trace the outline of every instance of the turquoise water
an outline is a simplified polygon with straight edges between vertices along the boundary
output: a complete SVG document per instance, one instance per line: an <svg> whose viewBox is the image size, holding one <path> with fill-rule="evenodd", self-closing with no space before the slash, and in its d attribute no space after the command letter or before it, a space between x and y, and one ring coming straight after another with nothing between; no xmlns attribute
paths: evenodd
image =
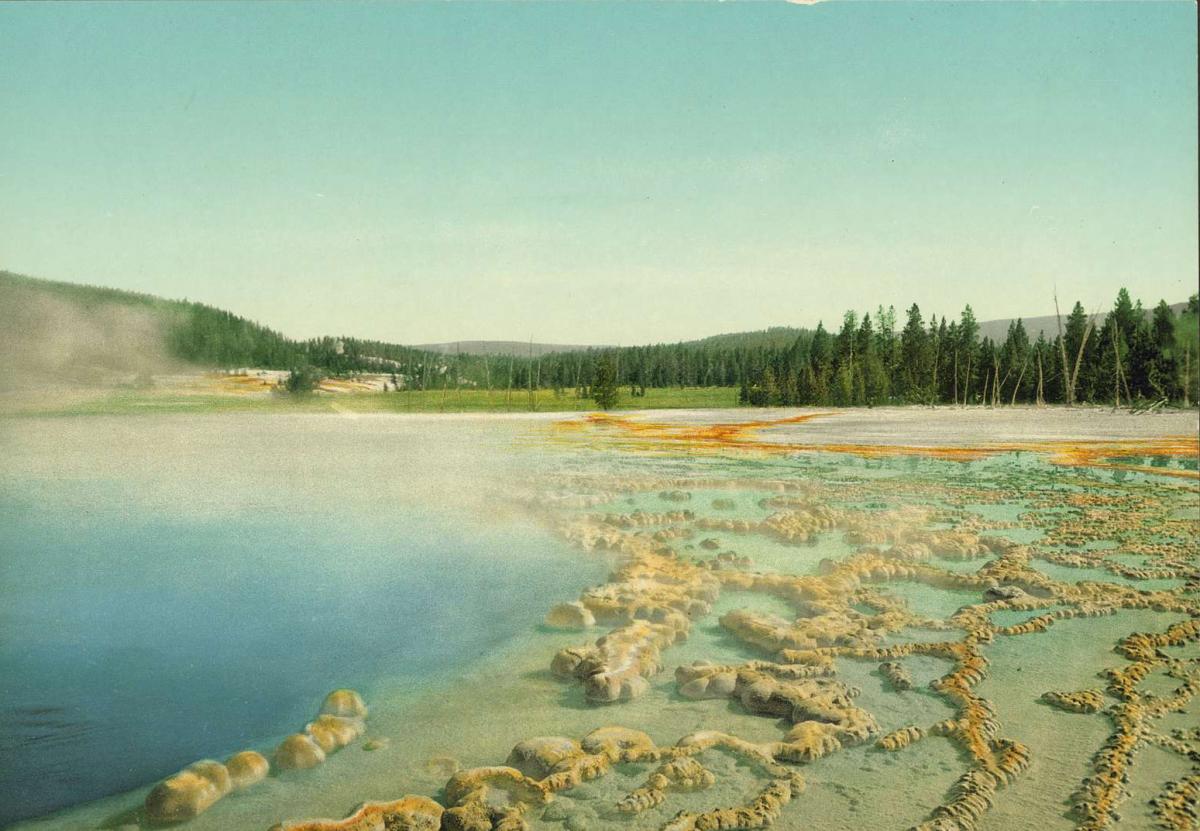
<svg viewBox="0 0 1200 831"><path fill-rule="evenodd" d="M1144 590L1174 589L1183 586L1185 582L1183 579L1161 578L1139 579L1113 573L1105 569L1086 567L1067 566L1038 559L1034 564L1037 570L1056 580L1069 583L1076 583L1084 581L1103 582L1128 586Z"/></svg>
<svg viewBox="0 0 1200 831"><path fill-rule="evenodd" d="M328 690L349 685L371 700L377 688L412 678L431 685L529 628L548 599L571 599L605 574L604 562L584 560L534 526L492 521L441 498L423 498L422 481L436 497L446 481L446 468L431 469L413 433L391 424L297 419L283 433L261 423L217 422L194 429L169 420L140 420L151 449L131 448L97 422L79 442L58 440L63 423L23 423L0 482L0 789L0 825L152 782L201 757L220 757L301 728ZM317 441L334 443L332 455L310 446Z"/></svg>
<svg viewBox="0 0 1200 831"><path fill-rule="evenodd" d="M768 457L642 455L555 442L545 421L470 417L153 417L0 421L0 788L8 819L75 805L20 826L28 831L131 827L151 782L196 759L250 747L268 753L283 735L301 728L329 688L356 686L372 706L367 729L381 750L357 742L312 771L276 772L254 788L231 795L187 825L189 831L264 829L288 818L344 816L360 802L415 794L438 796L452 766L501 765L516 742L537 735L581 736L602 725L636 726L663 744L700 729L726 730L753 742L778 741L788 725L725 699L689 700L677 694L672 669L699 659L732 664L767 657L721 627L720 615L742 607L789 619L800 611L775 595L725 588L710 614L695 619L688 640L664 650L662 668L639 699L605 707L586 703L580 684L558 680L547 667L563 646L591 643L608 628L558 633L538 624L549 607L606 578L610 555L573 550L546 529L600 512L691 510L699 517L760 519L776 509L759 503L796 482L820 504L868 511L921 503L943 509L926 527L954 528L965 512L1009 523L1024 512L1080 514L1055 500L1058 491L1078 487L1073 474L1017 453L966 464L911 458L864 460L839 454ZM1104 686L1098 671L1126 663L1112 646L1131 631L1160 631L1180 616L1142 611L1059 622L1044 633L996 639L982 648L991 665L977 690L996 706L1002 735L1028 743L1034 753L1031 771L1001 793L980 828L1040 830L1071 826L1065 802L1112 729L1105 714L1064 714L1038 701L1044 691ZM903 828L926 819L966 766L960 746L933 734L895 754L866 743L804 765L809 791L786 807L777 828ZM763 783L757 773L719 751L702 760L718 777L710 790L679 795L635 818L614 813L615 799L645 780L647 765L629 765L529 812L533 829L658 829L675 811L744 803ZM838 658L836 673L885 731L940 722L956 710L929 686L953 666L941 657L899 656L915 686L899 693L880 676L878 660ZM783 545L766 533L728 533L681 521L692 536L663 540L686 559L712 557L698 542L710 536L751 559L750 570L810 575L822 558L843 559L859 550L835 530L806 545ZM982 588L958 591L893 580L870 588L903 599L916 614L941 619L984 599ZM1135 767L1136 790L1122 808L1130 828L1152 823L1147 799L1179 771L1175 760L1145 749ZM907 627L884 642L960 640L964 632ZM1158 730L1193 725L1199 698L1183 712L1162 717ZM1055 577L1126 583L1105 574L1050 566ZM932 560L934 567L971 573L990 561ZM1144 692L1167 693L1173 682L1158 670L1144 682ZM995 612L996 624L1014 624L1046 610ZM1002 527L990 532L1024 542L1038 530ZM982 487L1005 494L998 505L976 495ZM688 491L688 501L662 499L662 489ZM1194 659L1197 647L1190 643L1169 653Z"/></svg>

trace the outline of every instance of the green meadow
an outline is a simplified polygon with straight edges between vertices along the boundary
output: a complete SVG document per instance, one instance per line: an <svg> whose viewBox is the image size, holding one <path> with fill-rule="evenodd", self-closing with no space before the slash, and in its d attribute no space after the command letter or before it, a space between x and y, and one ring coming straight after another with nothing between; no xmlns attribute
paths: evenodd
<svg viewBox="0 0 1200 831"><path fill-rule="evenodd" d="M31 403L14 409L28 415L105 415L141 413L280 412L420 413L586 412L598 409L592 399L578 397L572 392L557 392L548 389L507 391L463 390L423 390L388 392L315 393L297 396L279 393L246 395L214 394L186 394L148 390L123 390L67 403ZM726 387L686 387L682 388L647 388L644 395L632 396L626 387L619 396L615 410L725 408L737 406L737 390Z"/></svg>

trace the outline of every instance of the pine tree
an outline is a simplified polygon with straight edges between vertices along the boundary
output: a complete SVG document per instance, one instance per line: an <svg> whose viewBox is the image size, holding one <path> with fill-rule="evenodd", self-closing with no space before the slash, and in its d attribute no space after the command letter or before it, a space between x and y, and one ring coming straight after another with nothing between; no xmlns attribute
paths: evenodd
<svg viewBox="0 0 1200 831"><path fill-rule="evenodd" d="M907 321L900 337L899 383L896 390L912 402L923 401L927 396L925 390L932 382L928 345L929 337L925 330L919 307L914 303L907 312Z"/></svg>
<svg viewBox="0 0 1200 831"><path fill-rule="evenodd" d="M605 354L596 364L592 385L591 396L601 410L609 410L616 406L618 399L618 391L615 362L610 354Z"/></svg>

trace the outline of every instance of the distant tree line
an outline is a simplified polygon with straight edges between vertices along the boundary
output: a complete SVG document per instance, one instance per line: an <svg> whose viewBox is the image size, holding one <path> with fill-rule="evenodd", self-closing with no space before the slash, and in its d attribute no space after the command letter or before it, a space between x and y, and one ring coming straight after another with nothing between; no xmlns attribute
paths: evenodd
<svg viewBox="0 0 1200 831"><path fill-rule="evenodd" d="M1122 288L1108 314L1088 313L1078 301L1050 338L1043 331L1032 337L1019 318L1011 323L1002 342L979 336L979 325L969 304L954 321L932 315L927 321L914 303L900 325L893 309L877 309L875 316L847 311L836 334L819 325L809 338L799 337L791 347L763 353L741 383L740 401L753 406L802 405L872 406L888 403L1006 405L1040 403L1187 404L1197 399L1200 310L1195 294L1178 316L1162 301L1149 314Z"/></svg>
<svg viewBox="0 0 1200 831"><path fill-rule="evenodd" d="M1108 314L1088 313L1078 301L1058 324L1062 331L1029 333L1020 319L1012 322L1003 341L982 337L975 313L969 305L954 319L933 315L926 320L915 303L900 322L892 308L861 314L846 312L837 331L784 329L719 336L699 341L523 356L446 355L385 342L343 336L294 341L264 327L213 307L190 303L170 331L175 355L192 362L274 368L317 367L334 377L366 372L390 374L393 389L548 389L593 398L593 385L614 383L636 397L649 388L718 386L739 388L739 401L751 406L926 404L1134 403L1148 401L1195 402L1200 374L1200 315L1195 294L1180 315L1162 301L1149 313L1122 288Z"/></svg>
<svg viewBox="0 0 1200 831"><path fill-rule="evenodd" d="M203 304L105 288L46 281L0 271L0 280L58 295L85 309L107 302L147 308L161 318L168 352L182 361L227 369L256 368L291 370L306 381L320 375L343 377L361 373L383 373L391 391L478 389L516 391L542 389L594 399L597 385L607 402L613 385L635 398L651 387L726 387L739 389L739 401L751 406L926 404L958 404L1195 402L1200 379L1200 312L1195 294L1178 316L1162 301L1149 313L1122 288L1108 314L1088 313L1079 302L1058 322L1061 331L1030 333L1019 319L1013 322L1002 342L983 336L970 305L954 319L934 315L926 319L914 303L900 321L892 308L865 313L846 312L838 330L786 328L715 336L698 341L532 355L444 354L391 343L344 336L297 340L232 313Z"/></svg>

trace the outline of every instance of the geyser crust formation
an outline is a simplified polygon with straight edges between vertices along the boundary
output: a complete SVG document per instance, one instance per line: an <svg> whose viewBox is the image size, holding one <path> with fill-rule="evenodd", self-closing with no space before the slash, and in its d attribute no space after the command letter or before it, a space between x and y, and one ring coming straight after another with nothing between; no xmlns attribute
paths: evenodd
<svg viewBox="0 0 1200 831"><path fill-rule="evenodd" d="M175 823L191 819L208 810L220 799L232 792L248 789L266 778L272 765L262 754L250 749L233 754L224 764L211 760L198 761L155 786L144 800L142 814L150 824ZM330 693L321 705L317 718L306 726L305 732L290 735L276 748L273 757L275 770L305 770L322 764L328 756L362 736L367 709L359 693L341 688Z"/></svg>
<svg viewBox="0 0 1200 831"><path fill-rule="evenodd" d="M774 465L752 475L731 475L725 459L682 467L669 442L652 450L668 454L670 473L658 473L653 460L593 472L582 459L514 498L569 544L613 563L606 582L546 606L545 627L578 633L578 641L544 657L570 706L593 711L602 727L575 735L530 735L484 766L445 769L442 790L365 804L345 818L284 823L281 831L429 831L522 831L561 822L570 831L633 826L678 831L767 828L804 800L805 770L818 771L839 753L862 753L902 765L933 743L949 742L959 766L939 803L909 820L918 831L974 831L1037 759L1038 736L1023 736L997 714L1007 710L989 698L996 646L1017 641L1032 651L1052 649L1056 630L1138 610L1164 614L1161 628L1129 634L1111 645L1119 660L1096 681L1028 690L1027 700L1006 705L1038 708L1049 718L1107 724L1110 734L1068 799L1073 823L1084 831L1119 828L1121 807L1136 800L1164 829L1197 829L1200 730L1167 730L1165 717L1186 712L1200 690L1200 575L1194 543L1200 532L1196 489L1179 481L1098 479L1147 467L1136 463L1113 468L1100 456L1070 457L1080 468L1001 464L980 470L957 467L966 454L925 454L950 460L895 476L864 475L838 467ZM342 690L331 695L315 719L275 750L276 769L310 767L361 736L366 710L360 699ZM160 816L194 817L263 766L196 764L155 796ZM1192 773L1166 782L1158 793L1131 792L1131 773L1141 750L1150 744L1188 763ZM685 706L705 715L701 730L663 736L631 716L650 706ZM684 430L661 428L688 450L697 442L729 454L757 450L761 441L738 447L749 429ZM693 661L700 632L720 634L723 654ZM756 564L757 551L796 552L796 567ZM576 795L599 804L586 814L562 806ZM752 785L731 785L728 758ZM934 698L943 711L935 717L919 705ZM692 657L679 659L680 646L691 639ZM876 706L883 696L904 719Z"/></svg>

